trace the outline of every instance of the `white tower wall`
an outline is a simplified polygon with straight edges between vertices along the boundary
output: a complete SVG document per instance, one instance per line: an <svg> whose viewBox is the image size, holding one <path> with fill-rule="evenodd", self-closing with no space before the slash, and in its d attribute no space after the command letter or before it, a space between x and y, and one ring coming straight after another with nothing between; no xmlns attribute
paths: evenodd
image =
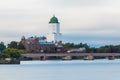
<svg viewBox="0 0 120 80"><path fill-rule="evenodd" d="M59 23L53 23L49 24L49 33L60 33L60 27Z"/></svg>
<svg viewBox="0 0 120 80"><path fill-rule="evenodd" d="M47 41L49 42L53 41L51 42L56 42L57 40L57 42L61 41L61 35L60 30L60 26L59 22L55 23L49 23L49 32L46 37L47 37Z"/></svg>

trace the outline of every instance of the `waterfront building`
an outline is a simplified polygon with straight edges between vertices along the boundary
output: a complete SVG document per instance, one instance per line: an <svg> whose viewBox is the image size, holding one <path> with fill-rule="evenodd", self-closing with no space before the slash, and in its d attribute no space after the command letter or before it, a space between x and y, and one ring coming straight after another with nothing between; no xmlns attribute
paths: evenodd
<svg viewBox="0 0 120 80"><path fill-rule="evenodd" d="M28 53L29 52L31 53L35 52L36 54L36 52L41 53L45 53L46 51L46 53L61 52L63 51L62 48L63 50L61 38L60 28L58 20L54 15L50 20L49 23L49 32L46 37L35 37L37 36L33 37L30 37L26 39L24 36L22 37L21 41L26 49Z"/></svg>
<svg viewBox="0 0 120 80"><path fill-rule="evenodd" d="M23 40L21 40L24 46L27 51L28 52L33 53L33 52L37 53L37 52L41 53L46 52L55 52L55 48L56 48L54 43L52 42L47 42L45 38L43 37L30 37L26 39L25 38L24 36L22 39Z"/></svg>

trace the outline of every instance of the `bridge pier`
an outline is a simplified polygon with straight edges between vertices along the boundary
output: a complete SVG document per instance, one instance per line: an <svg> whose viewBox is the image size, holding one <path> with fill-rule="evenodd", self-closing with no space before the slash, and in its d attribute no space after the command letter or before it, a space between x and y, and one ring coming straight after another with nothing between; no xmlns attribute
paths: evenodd
<svg viewBox="0 0 120 80"><path fill-rule="evenodd" d="M94 60L94 56L90 55L86 56L84 56L84 60Z"/></svg>
<svg viewBox="0 0 120 80"><path fill-rule="evenodd" d="M115 56L108 56L109 61L110 60L114 60L115 58Z"/></svg>
<svg viewBox="0 0 120 80"><path fill-rule="evenodd" d="M67 55L67 56L61 58L64 60L72 60L72 56Z"/></svg>
<svg viewBox="0 0 120 80"><path fill-rule="evenodd" d="M40 55L39 60L47 60L47 56L41 56Z"/></svg>

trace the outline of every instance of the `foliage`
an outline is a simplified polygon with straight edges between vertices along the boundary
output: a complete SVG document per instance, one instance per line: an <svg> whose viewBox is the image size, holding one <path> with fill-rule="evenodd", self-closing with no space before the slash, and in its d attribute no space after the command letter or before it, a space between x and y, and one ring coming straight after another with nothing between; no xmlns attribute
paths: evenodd
<svg viewBox="0 0 120 80"><path fill-rule="evenodd" d="M4 44L4 42L0 42L0 52L4 50L6 47Z"/></svg>
<svg viewBox="0 0 120 80"><path fill-rule="evenodd" d="M21 49L25 50L25 48L23 44L21 43L23 42L19 42L17 46L17 49Z"/></svg>
<svg viewBox="0 0 120 80"><path fill-rule="evenodd" d="M74 43L65 43L64 45L63 43L63 47L68 48L73 48L74 47Z"/></svg>
<svg viewBox="0 0 120 80"><path fill-rule="evenodd" d="M42 36L42 39L45 40L47 38L44 36Z"/></svg>
<svg viewBox="0 0 120 80"><path fill-rule="evenodd" d="M114 45L105 45L107 46L103 46L99 48L91 48L91 52L98 53L120 53L120 45L112 46Z"/></svg>
<svg viewBox="0 0 120 80"><path fill-rule="evenodd" d="M18 43L16 41L12 41L12 43L11 41L9 45L8 43L8 48L13 48L17 49L17 47Z"/></svg>
<svg viewBox="0 0 120 80"><path fill-rule="evenodd" d="M20 42L12 41L12 43L11 41L9 45L8 43L8 48L21 49L25 49L24 44L23 46L22 42Z"/></svg>
<svg viewBox="0 0 120 80"><path fill-rule="evenodd" d="M14 58L19 58L20 56L19 50L11 48L8 48L4 50L3 53L7 55L9 55L9 57Z"/></svg>
<svg viewBox="0 0 120 80"><path fill-rule="evenodd" d="M91 53L120 53L120 45L114 45L116 46L112 45L108 45L102 46L98 48L93 47L93 48L90 47L86 44L81 43L77 44L71 43L67 43L63 44L63 47L66 48L76 48L85 47L86 48L86 52Z"/></svg>
<svg viewBox="0 0 120 80"><path fill-rule="evenodd" d="M11 41L9 45L8 43L8 47L7 49L3 42L0 43L0 58L20 58L20 54L22 53L26 53L26 51L22 43L20 42L12 41L12 43Z"/></svg>
<svg viewBox="0 0 120 80"><path fill-rule="evenodd" d="M0 53L0 58L20 58L20 54L22 53L26 53L26 51L25 50L21 50L12 48L7 48Z"/></svg>

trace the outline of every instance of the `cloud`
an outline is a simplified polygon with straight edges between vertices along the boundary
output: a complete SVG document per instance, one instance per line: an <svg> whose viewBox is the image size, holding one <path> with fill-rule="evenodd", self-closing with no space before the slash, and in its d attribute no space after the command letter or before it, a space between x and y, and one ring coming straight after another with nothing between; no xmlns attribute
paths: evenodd
<svg viewBox="0 0 120 80"><path fill-rule="evenodd" d="M116 35L115 39L118 40L119 40L118 35L120 35L119 28L120 30L120 4L119 6L120 2L119 0L1 0L0 3L0 36L3 38L1 39L9 41L14 39L17 40L23 35L29 36L34 35L38 35L39 37L42 33L43 35L45 34L49 31L48 28L48 24L49 20L52 16L54 14L57 16L60 22L61 26L61 32L64 34L66 34L83 35L87 37L81 37L83 38L82 42L83 41L89 38L88 35L92 36L93 34L93 41L99 41L95 39L97 38L99 39L103 39L103 40L107 38L113 42L114 44L112 37ZM105 36L108 36L111 35L110 38ZM100 38L99 37L99 36L104 36ZM96 36L94 35L95 33L96 35Z"/></svg>

